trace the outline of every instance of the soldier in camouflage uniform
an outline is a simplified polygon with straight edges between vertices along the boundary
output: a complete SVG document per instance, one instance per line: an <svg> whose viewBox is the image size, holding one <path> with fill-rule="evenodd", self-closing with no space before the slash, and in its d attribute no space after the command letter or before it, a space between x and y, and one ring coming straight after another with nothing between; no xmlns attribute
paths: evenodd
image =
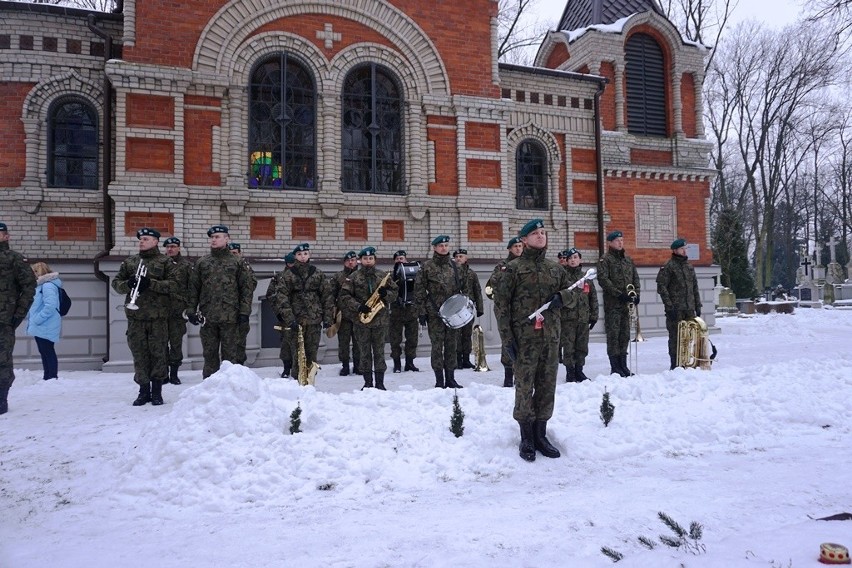
<svg viewBox="0 0 852 568"><path fill-rule="evenodd" d="M598 262L597 278L603 291L605 324L608 357L611 365L611 373L618 374L624 378L634 374L627 368L627 355L630 339L629 303L639 304L640 283L637 270L631 258L625 255L623 235L621 231L613 231L607 235L608 251ZM636 295L631 298L628 293L628 285L633 286Z"/></svg>
<svg viewBox="0 0 852 568"><path fill-rule="evenodd" d="M339 376L348 376L350 372L350 349L352 352L352 360L354 364L352 371L357 374L361 372L359 364L360 356L359 350L353 338L353 331L354 321L348 313L343 309L339 302L341 288L345 281L358 269L358 254L354 251L348 251L343 257L343 269L336 273L330 281L334 305L334 311L331 323L333 324L339 315L341 321L337 332L338 342L338 357L342 365Z"/></svg>
<svg viewBox="0 0 852 568"><path fill-rule="evenodd" d="M162 384L168 381L168 321L171 310L171 296L177 293L176 272L170 258L161 253L158 247L160 232L150 228L142 228L137 231L139 254L127 258L121 265L111 285L116 292L126 295L125 305L130 304L132 291L138 287L138 296L135 301L136 309L125 308L127 320L127 341L134 361L134 380L139 386L139 393L132 406L140 406L150 402L154 405L163 405ZM145 273L137 276L139 265L144 265Z"/></svg>
<svg viewBox="0 0 852 568"><path fill-rule="evenodd" d="M454 374L457 360L456 353L458 330L448 327L439 316L440 306L451 296L460 292L461 284L456 265L451 260L449 252L450 236L440 235L432 239L433 257L424 263L415 280L415 292L419 324L427 325L431 343L431 366L436 378L435 388L463 388L455 381Z"/></svg>
<svg viewBox="0 0 852 568"><path fill-rule="evenodd" d="M36 285L36 276L21 254L10 249L8 226L0 221L0 416L8 411L8 394L15 377L13 369L13 352L16 338L15 331L27 315L28 311L34 300Z"/></svg>
<svg viewBox="0 0 852 568"><path fill-rule="evenodd" d="M280 375L283 378L289 377L292 365L292 358L290 350L289 326L285 325L281 317L276 314L279 324L281 343L279 353L279 357L283 365L283 369ZM286 254L284 258L285 265L284 269L274 274L267 289L266 298L269 305L273 310L276 303L276 297L280 290L285 271L290 270L295 263L295 256L292 252Z"/></svg>
<svg viewBox="0 0 852 568"><path fill-rule="evenodd" d="M274 308L275 312L289 329L290 348L294 358L291 375L295 378L299 377L298 356L298 327L302 326L306 362L308 366L317 361L317 356L321 331L328 326L331 321L333 309L333 299L331 285L328 279L320 269L310 263L310 247L308 243L303 243L294 248L296 263L291 269L284 272L280 289L276 296Z"/></svg>
<svg viewBox="0 0 852 568"><path fill-rule="evenodd" d="M507 352L514 361L515 397L513 416L520 426L521 440L519 447L520 456L527 461L535 460L537 450L547 457L558 458L561 454L546 437L546 426L553 413L556 386L562 309L575 309L580 291L568 289L568 274L558 263L546 258L547 236L542 219L532 219L518 233L525 246L521 257L510 261L494 292L495 303L501 306L498 311L498 324ZM528 317L546 302L551 302L550 307L537 318L532 319Z"/></svg>
<svg viewBox="0 0 852 568"><path fill-rule="evenodd" d="M453 252L453 258L459 270L459 276L462 283L462 293L474 301L477 317L484 315L483 306L482 292L478 276L468 265L468 254L466 249L459 249ZM459 329L457 348L457 369L472 369L475 367L470 360L472 349L472 331L474 324L474 320Z"/></svg>
<svg viewBox="0 0 852 568"><path fill-rule="evenodd" d="M420 264L416 262L411 263L415 266L403 266L407 263L407 254L405 250L399 250L394 253L393 281L397 284L398 292L397 299L390 307L389 339L391 347L391 355L394 365L393 372L398 373L402 372L401 356L403 352L402 343L404 334L405 344L404 350L405 358L404 371L420 372L414 363L416 356L419 339L418 335L418 317L415 299L415 288L416 274L420 269Z"/></svg>
<svg viewBox="0 0 852 568"><path fill-rule="evenodd" d="M178 370L182 363L183 356L182 347L183 338L187 332L185 313L188 301L187 294L192 266L191 262L181 254L181 240L175 236L167 238L164 242L165 253L172 262L177 284L176 290L170 297L170 313L167 321L169 353L168 357L169 369L169 383L176 385L181 384L178 374Z"/></svg>
<svg viewBox="0 0 852 568"><path fill-rule="evenodd" d="M671 244L672 256L665 266L661 268L656 278L657 286L657 292L663 301L666 318L666 326L668 333L668 349L670 357L670 370L677 367L678 322L701 316L702 303L696 275L694 269L688 262L687 244L684 239L678 238Z"/></svg>
<svg viewBox="0 0 852 568"><path fill-rule="evenodd" d="M239 340L236 359L232 362L244 365L247 358L246 353L247 337L251 328L250 322L247 318L245 321L240 320L238 324ZM228 242L228 248L232 255L236 256L244 265L249 275L250 298L252 297L257 286L257 279L253 270L247 260L243 255L240 244L235 242Z"/></svg>
<svg viewBox="0 0 852 568"><path fill-rule="evenodd" d="M249 322L252 306L252 278L244 262L232 254L227 247L230 239L228 227L223 225L215 225L207 231L210 243L210 253L196 261L190 277L188 319L194 325L201 324L200 335L204 361L203 378L207 378L220 369L221 360L236 362L240 356L238 349L240 338L239 324Z"/></svg>
<svg viewBox="0 0 852 568"><path fill-rule="evenodd" d="M581 288L576 309L572 310L562 310L562 322L561 345L562 361L566 369L566 382L581 382L590 379L583 372L585 361L589 351L589 336L590 332L597 322L599 308L597 295L593 280L586 280ZM559 262L567 272L570 286L584 277L585 272L581 266L581 253L574 247L559 253Z"/></svg>
<svg viewBox="0 0 852 568"><path fill-rule="evenodd" d="M384 378L387 367L385 359L385 347L389 323L389 312L387 308L397 298L397 286L390 277L382 285L383 279L390 273L376 269L376 248L369 246L361 250L358 255L361 263L361 269L351 274L343 283L340 293L339 304L345 316L349 316L354 322L355 344L360 353L361 366L359 370L364 379L364 388L371 388L375 377L375 388L385 391ZM361 322L360 315L371 313L371 306L366 303L376 292L383 307L373 317L368 323Z"/></svg>
<svg viewBox="0 0 852 568"><path fill-rule="evenodd" d="M496 265L485 287L486 296L494 301L494 309L495 317L499 318L499 311L501 307L494 297L494 292L497 288L500 280L504 274L510 261L521 256L523 252L524 246L520 238L516 236L509 240L506 248L508 251L507 258ZM504 387L510 388L514 386L513 377L513 365L514 363L507 352L505 347L508 343L506 338L501 335L501 363L504 367Z"/></svg>

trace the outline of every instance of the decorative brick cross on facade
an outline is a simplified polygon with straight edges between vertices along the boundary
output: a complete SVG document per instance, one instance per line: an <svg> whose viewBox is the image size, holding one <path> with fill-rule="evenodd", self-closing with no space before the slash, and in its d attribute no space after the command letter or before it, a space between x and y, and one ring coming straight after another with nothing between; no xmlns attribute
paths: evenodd
<svg viewBox="0 0 852 568"><path fill-rule="evenodd" d="M636 226L636 239L638 247L651 247L668 246L675 237L676 229L675 219L676 215L674 198L645 196L635 196Z"/></svg>
<svg viewBox="0 0 852 568"><path fill-rule="evenodd" d="M330 22L329 23L324 24L324 30L316 30L316 38L324 41L324 47L329 50L333 48L333 41L342 41L342 34L333 31L333 26Z"/></svg>

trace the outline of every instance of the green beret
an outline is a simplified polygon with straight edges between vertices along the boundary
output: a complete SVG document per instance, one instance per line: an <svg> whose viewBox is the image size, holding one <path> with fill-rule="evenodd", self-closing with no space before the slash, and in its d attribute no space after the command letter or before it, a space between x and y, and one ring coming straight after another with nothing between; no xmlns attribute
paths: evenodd
<svg viewBox="0 0 852 568"><path fill-rule="evenodd" d="M160 236L160 232L155 229L147 227L138 229L136 235L137 239L139 239L143 236L150 236L155 238L159 240Z"/></svg>
<svg viewBox="0 0 852 568"><path fill-rule="evenodd" d="M459 255L467 255L468 253L467 249L461 248L460 248L455 251L454 251L452 256L455 257Z"/></svg>
<svg viewBox="0 0 852 568"><path fill-rule="evenodd" d="M6 224L2 222L0 222L0 231L7 232L8 232L8 229Z"/></svg>
<svg viewBox="0 0 852 568"><path fill-rule="evenodd" d="M362 248L360 252L359 250L358 257L360 258L366 256L376 256L376 251L375 247L369 246Z"/></svg>
<svg viewBox="0 0 852 568"><path fill-rule="evenodd" d="M407 252L404 250L400 249L394 253L394 259L398 257L407 257Z"/></svg>
<svg viewBox="0 0 852 568"><path fill-rule="evenodd" d="M298 252L305 251L309 251L311 246L307 243L301 243L294 248L293 251L294 254Z"/></svg>
<svg viewBox="0 0 852 568"><path fill-rule="evenodd" d="M557 255L557 258L561 259L570 257L568 249L560 251Z"/></svg>
<svg viewBox="0 0 852 568"><path fill-rule="evenodd" d="M350 250L343 255L343 260L345 260L352 259L357 257L357 253L353 250Z"/></svg>
<svg viewBox="0 0 852 568"><path fill-rule="evenodd" d="M431 245L434 246L444 243L448 243L450 241L450 237L447 235L438 235L431 241Z"/></svg>
<svg viewBox="0 0 852 568"><path fill-rule="evenodd" d="M566 254L565 258L569 258L575 254L577 254L582 259L582 255L578 249L574 247L573 247L563 252L567 253Z"/></svg>
<svg viewBox="0 0 852 568"><path fill-rule="evenodd" d="M181 242L179 238L174 236L168 238L163 242L164 246L174 245L181 246Z"/></svg>
<svg viewBox="0 0 852 568"><path fill-rule="evenodd" d="M229 250L236 250L241 251L241 245L235 242L231 242L227 245Z"/></svg>
<svg viewBox="0 0 852 568"><path fill-rule="evenodd" d="M682 238L677 238L679 239L674 240L671 245L670 248L673 250L686 246L686 240Z"/></svg>
<svg viewBox="0 0 852 568"><path fill-rule="evenodd" d="M520 238L520 237L515 236L517 237L514 237L509 240L506 248L509 249L513 247L515 245L522 242Z"/></svg>
<svg viewBox="0 0 852 568"><path fill-rule="evenodd" d="M294 264L296 261L295 255L291 252L292 253L287 253L284 258L284 262L287 264Z"/></svg>
<svg viewBox="0 0 852 568"><path fill-rule="evenodd" d="M218 233L222 233L229 234L229 230L227 226L223 225L215 225L210 228L207 232L208 237L212 237L212 235Z"/></svg>
<svg viewBox="0 0 852 568"><path fill-rule="evenodd" d="M533 219L526 223L521 229L518 234L521 237L526 237L530 233L536 230L544 227L544 223L542 219Z"/></svg>
<svg viewBox="0 0 852 568"><path fill-rule="evenodd" d="M616 230L609 233L606 238L606 239L609 243L617 238L623 237L623 233L620 231Z"/></svg>

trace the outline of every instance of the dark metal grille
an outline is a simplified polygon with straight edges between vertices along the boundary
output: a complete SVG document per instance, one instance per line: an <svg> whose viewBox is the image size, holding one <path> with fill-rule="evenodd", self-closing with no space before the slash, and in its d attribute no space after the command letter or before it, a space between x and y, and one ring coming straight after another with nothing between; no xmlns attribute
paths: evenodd
<svg viewBox="0 0 852 568"><path fill-rule="evenodd" d="M260 62L252 72L250 90L248 182L251 188L315 190L315 157L316 93L313 77L299 61L284 53L279 53Z"/></svg>
<svg viewBox="0 0 852 568"><path fill-rule="evenodd" d="M627 113L628 131L632 134L651 136L667 136L666 119L665 81L664 56L659 44L650 35L638 33L629 38L625 47L625 67L627 91Z"/></svg>
<svg viewBox="0 0 852 568"><path fill-rule="evenodd" d="M49 135L48 184L53 187L96 189L98 185L98 137L97 114L92 106L78 99L61 99L54 105L49 114L48 125Z"/></svg>
<svg viewBox="0 0 852 568"><path fill-rule="evenodd" d="M516 176L517 190L516 205L517 209L539 209L544 210L548 209L547 188L547 162L545 150L541 144L533 140L525 140L519 146L516 152Z"/></svg>
<svg viewBox="0 0 852 568"><path fill-rule="evenodd" d="M343 166L342 190L346 192L361 192L391 194L403 194L402 119L402 101L399 88L389 72L373 63L351 70L344 83L342 100L343 106L342 156Z"/></svg>

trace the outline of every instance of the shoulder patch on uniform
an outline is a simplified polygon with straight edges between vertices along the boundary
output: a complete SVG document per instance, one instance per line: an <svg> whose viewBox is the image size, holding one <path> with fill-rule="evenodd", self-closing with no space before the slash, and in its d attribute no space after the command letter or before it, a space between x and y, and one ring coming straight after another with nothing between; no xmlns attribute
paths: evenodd
<svg viewBox="0 0 852 568"><path fill-rule="evenodd" d="M507 270L507 265L504 265L500 266L500 271L503 272Z"/></svg>

